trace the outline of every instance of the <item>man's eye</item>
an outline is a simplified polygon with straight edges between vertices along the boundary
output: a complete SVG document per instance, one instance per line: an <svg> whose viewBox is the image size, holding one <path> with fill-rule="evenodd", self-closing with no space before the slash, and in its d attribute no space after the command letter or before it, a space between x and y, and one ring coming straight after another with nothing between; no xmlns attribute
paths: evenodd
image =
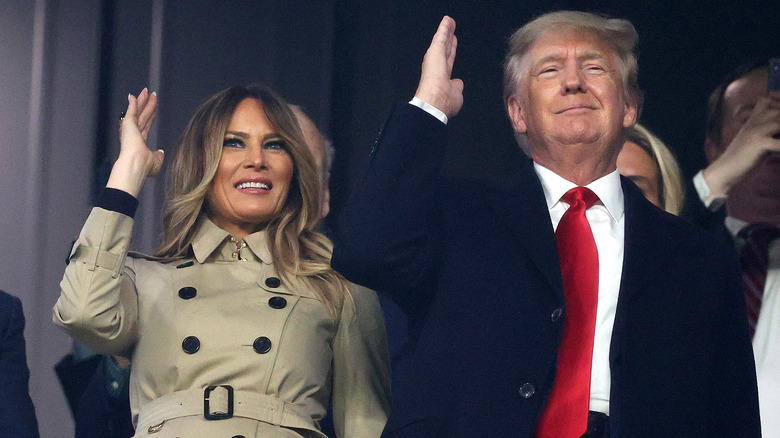
<svg viewBox="0 0 780 438"><path fill-rule="evenodd" d="M588 65L583 69L588 72L594 73L598 73L605 72L606 71L604 67L599 65Z"/></svg>
<svg viewBox="0 0 780 438"><path fill-rule="evenodd" d="M223 142L223 149L224 147L233 148L240 148L244 147L244 143L240 139L234 138L225 138Z"/></svg>
<svg viewBox="0 0 780 438"><path fill-rule="evenodd" d="M546 67L541 70L539 74L541 75L544 74L553 74L557 72L559 68L555 67Z"/></svg>

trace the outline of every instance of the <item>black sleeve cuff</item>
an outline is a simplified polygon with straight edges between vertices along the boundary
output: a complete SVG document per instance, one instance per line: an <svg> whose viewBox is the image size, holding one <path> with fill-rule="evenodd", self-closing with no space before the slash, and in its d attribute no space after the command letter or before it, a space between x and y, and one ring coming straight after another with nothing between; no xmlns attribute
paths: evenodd
<svg viewBox="0 0 780 438"><path fill-rule="evenodd" d="M110 188L104 188L101 192L94 206L108 210L117 212L133 218L138 206L139 202L137 199L128 193L121 190Z"/></svg>

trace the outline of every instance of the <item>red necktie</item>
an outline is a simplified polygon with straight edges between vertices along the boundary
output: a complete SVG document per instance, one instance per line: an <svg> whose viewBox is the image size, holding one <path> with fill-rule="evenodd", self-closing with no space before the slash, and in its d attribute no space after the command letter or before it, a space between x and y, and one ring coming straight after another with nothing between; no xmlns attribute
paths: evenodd
<svg viewBox="0 0 780 438"><path fill-rule="evenodd" d="M597 195L585 187L577 187L568 191L561 199L571 205L563 215L556 231L556 237L562 273L566 312L562 341L558 351L557 371L553 389L537 426L537 436L541 438L579 438L586 432L589 406L591 369L598 297L598 253L593 235L585 213L598 199Z"/></svg>
<svg viewBox="0 0 780 438"><path fill-rule="evenodd" d="M742 281L745 294L751 337L754 335L762 301L764 287L767 275L768 263L768 247L770 242L780 237L780 229L771 224L756 223L746 226L737 235L746 240L740 254L740 260L742 267Z"/></svg>

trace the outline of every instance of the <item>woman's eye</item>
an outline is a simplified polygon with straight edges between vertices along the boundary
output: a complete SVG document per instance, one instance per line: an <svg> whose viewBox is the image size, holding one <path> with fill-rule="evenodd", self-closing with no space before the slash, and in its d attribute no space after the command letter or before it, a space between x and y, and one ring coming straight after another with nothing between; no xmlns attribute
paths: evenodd
<svg viewBox="0 0 780 438"><path fill-rule="evenodd" d="M283 141L279 140L272 140L264 144L264 148L266 149L275 150L286 150L286 145Z"/></svg>
<svg viewBox="0 0 780 438"><path fill-rule="evenodd" d="M233 148L240 148L244 147L244 143L239 139L235 138L225 138L223 142L223 149L224 147Z"/></svg>

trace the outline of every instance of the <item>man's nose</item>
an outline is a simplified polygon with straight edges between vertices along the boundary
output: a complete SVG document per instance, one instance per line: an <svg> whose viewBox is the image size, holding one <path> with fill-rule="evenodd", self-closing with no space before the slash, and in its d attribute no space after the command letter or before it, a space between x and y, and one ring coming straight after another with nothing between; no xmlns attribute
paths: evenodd
<svg viewBox="0 0 780 438"><path fill-rule="evenodd" d="M562 91L564 94L577 93L581 93L587 91L587 86L583 72L578 66L569 65L563 70L562 81Z"/></svg>

